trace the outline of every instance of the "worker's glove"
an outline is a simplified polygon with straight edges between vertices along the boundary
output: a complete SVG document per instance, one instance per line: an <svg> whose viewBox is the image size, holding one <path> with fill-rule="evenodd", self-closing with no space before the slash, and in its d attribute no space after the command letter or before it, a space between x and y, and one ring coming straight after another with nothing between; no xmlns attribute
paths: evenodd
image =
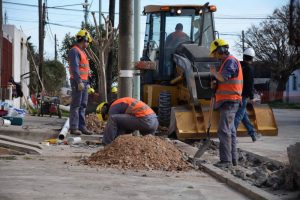
<svg viewBox="0 0 300 200"><path fill-rule="evenodd" d="M84 83L80 82L79 84L78 82L78 91L83 91L84 89Z"/></svg>
<svg viewBox="0 0 300 200"><path fill-rule="evenodd" d="M215 90L217 85L217 84L216 80L212 80L214 81L211 81L211 89Z"/></svg>

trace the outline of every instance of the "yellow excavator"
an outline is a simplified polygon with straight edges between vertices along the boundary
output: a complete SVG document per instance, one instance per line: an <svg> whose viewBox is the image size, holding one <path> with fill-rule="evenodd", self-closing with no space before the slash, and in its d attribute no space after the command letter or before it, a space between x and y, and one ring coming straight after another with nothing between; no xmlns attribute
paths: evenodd
<svg viewBox="0 0 300 200"><path fill-rule="evenodd" d="M144 13L147 17L144 44L143 55L140 61L136 64L137 68L141 70L141 85L142 83L141 99L158 112L159 121L161 126L168 127L168 134L175 133L179 140L200 139L205 138L208 124L210 100L212 96L212 91L210 84L212 78L209 71L209 66L214 66L218 69L221 66L219 61L209 57L209 46L218 34L215 30L213 13L216 11L216 6L207 4L203 5L149 5L144 7ZM270 136L276 136L278 133L276 122L272 111L268 105L259 104L255 105L249 104L247 110L250 119L259 133ZM212 136L216 136L219 115L218 111L214 111L212 115L210 132ZM185 36L184 39L177 40L169 37L176 35L177 28L181 28L182 33L177 33ZM247 131L242 124L238 128L238 136L247 136Z"/></svg>

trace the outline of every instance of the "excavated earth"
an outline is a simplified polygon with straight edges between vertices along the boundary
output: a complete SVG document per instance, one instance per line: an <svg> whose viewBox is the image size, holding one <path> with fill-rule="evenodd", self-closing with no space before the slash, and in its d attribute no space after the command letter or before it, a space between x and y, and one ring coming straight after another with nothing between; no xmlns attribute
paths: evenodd
<svg viewBox="0 0 300 200"><path fill-rule="evenodd" d="M93 154L86 160L86 164L93 166L101 166L107 168L127 169L138 170L153 170L176 171L186 171L192 168L190 164L186 161L187 159L182 152L177 149L172 143L167 140L163 139L159 137L150 135L142 136L122 135L115 140L109 145L105 146L105 148Z"/></svg>
<svg viewBox="0 0 300 200"><path fill-rule="evenodd" d="M104 123L100 121L95 113L91 113L91 114L86 115L85 122L86 120L86 125L87 129L95 133L96 134L100 134L102 133L104 129L105 123Z"/></svg>

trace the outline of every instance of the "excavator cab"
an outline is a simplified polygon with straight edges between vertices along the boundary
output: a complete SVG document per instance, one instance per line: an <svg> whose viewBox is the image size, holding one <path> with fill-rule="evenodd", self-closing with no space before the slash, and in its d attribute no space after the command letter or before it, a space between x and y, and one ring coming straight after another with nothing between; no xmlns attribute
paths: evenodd
<svg viewBox="0 0 300 200"><path fill-rule="evenodd" d="M170 6L149 5L144 8L144 14L147 15L146 28L144 43L143 60L147 60L155 62L157 67L157 70L149 72L144 78L144 83L150 83L171 80L175 75L175 69L173 59L173 55L178 47L182 44L199 44L199 40L202 40L201 44L206 47L209 48L210 43L215 39L215 34L213 17L213 13L217 8L214 6L208 6L205 11L203 6L176 5ZM182 30L176 30L177 26L182 26Z"/></svg>
<svg viewBox="0 0 300 200"><path fill-rule="evenodd" d="M144 44L143 55L139 63L148 63L140 66L146 66L145 68L139 67L141 71L141 96L142 100L155 110L158 114L160 126L168 127L168 134L176 133L177 138L181 140L205 138L209 115L209 108L210 100L213 94L210 84L214 77L210 75L210 66L214 66L218 70L221 64L220 61L209 56L209 48L212 41L216 39L216 32L214 26L214 18L213 14L216 10L216 6L210 5L207 3L204 5L149 5L144 8L144 13L147 17ZM262 105L257 106L249 105L248 112L251 120L258 132L269 135L277 135L278 131L272 110L268 106ZM219 117L219 111L214 111L212 115L211 127L210 131L214 137L216 136ZM246 135L247 131L242 125L238 129L238 136ZM267 113L268 117L264 114Z"/></svg>

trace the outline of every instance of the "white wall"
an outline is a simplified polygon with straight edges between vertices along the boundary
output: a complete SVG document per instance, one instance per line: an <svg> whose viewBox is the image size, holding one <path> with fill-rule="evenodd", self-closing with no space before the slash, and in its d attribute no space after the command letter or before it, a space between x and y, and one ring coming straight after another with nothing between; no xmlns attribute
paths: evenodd
<svg viewBox="0 0 300 200"><path fill-rule="evenodd" d="M298 69L299 70L295 70L289 78L289 79L286 85L286 90L284 92L284 98L285 102L296 103L300 103L300 70Z"/></svg>
<svg viewBox="0 0 300 200"><path fill-rule="evenodd" d="M3 30L4 34L7 34L12 41L12 50L13 54L12 69L12 75L14 78L15 82L21 82L22 87L22 91L23 91L25 97L29 96L29 89L26 84L29 84L29 80L21 81L21 75L25 73L29 72L29 63L27 59L27 51L26 42L27 38L25 34L20 30L18 29L13 25L5 25L7 24L3 25ZM13 100L13 104L16 108L20 108L23 102L20 98L16 98Z"/></svg>

